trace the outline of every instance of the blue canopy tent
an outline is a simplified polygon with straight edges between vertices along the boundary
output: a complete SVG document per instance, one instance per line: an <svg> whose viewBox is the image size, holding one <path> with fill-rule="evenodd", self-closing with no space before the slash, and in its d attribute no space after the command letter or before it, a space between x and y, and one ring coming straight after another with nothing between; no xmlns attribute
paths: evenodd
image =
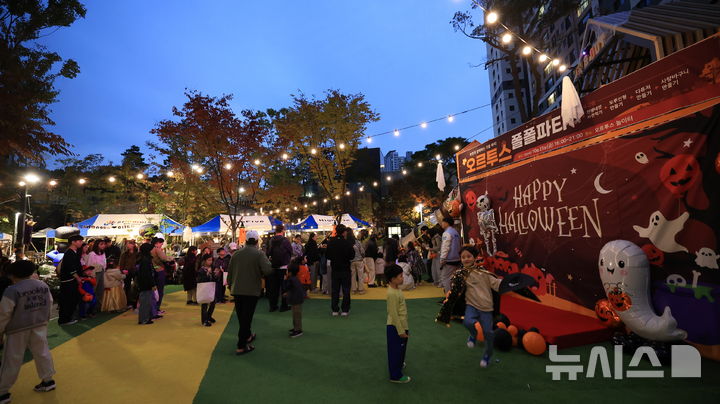
<svg viewBox="0 0 720 404"><path fill-rule="evenodd" d="M283 223L277 219L270 216L242 216L238 215L236 220L240 222L246 230L254 230L262 232L271 232L275 226ZM218 233L225 234L230 232L230 223L231 223L229 215L217 215L208 221L198 226L192 228L192 233Z"/></svg>
<svg viewBox="0 0 720 404"><path fill-rule="evenodd" d="M347 217L349 217L352 221L356 223L358 227L371 227L370 223L358 218L355 216L351 214L347 214L343 215L343 219ZM344 223L345 219L343 222Z"/></svg>

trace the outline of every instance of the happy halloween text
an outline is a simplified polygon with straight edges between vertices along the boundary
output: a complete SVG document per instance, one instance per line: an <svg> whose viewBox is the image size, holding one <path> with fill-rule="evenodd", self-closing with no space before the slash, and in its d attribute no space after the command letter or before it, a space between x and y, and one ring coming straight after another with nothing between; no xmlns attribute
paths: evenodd
<svg viewBox="0 0 720 404"><path fill-rule="evenodd" d="M591 205L580 205L540 206L538 202L563 203L563 191L567 178L560 180L541 180L537 178L527 185L518 185L514 187L513 196L514 208L509 211L503 211L502 207L498 207L498 226L501 234L515 233L523 235L530 232L541 231L556 233L558 237L567 237L580 236L587 238L596 236L602 238L602 232L597 203L599 198L593 198Z"/></svg>

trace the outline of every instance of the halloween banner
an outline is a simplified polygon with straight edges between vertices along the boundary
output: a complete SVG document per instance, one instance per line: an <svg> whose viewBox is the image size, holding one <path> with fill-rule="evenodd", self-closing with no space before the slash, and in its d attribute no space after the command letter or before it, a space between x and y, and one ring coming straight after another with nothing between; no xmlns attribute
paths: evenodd
<svg viewBox="0 0 720 404"><path fill-rule="evenodd" d="M456 155L459 177L466 180L480 177L484 173L589 139L605 135L613 131L620 130L659 115L720 95L720 36L716 35L673 54L625 77L600 88L581 100L586 115L575 127L563 125L559 108L550 112L483 144L475 141Z"/></svg>
<svg viewBox="0 0 720 404"><path fill-rule="evenodd" d="M703 54L700 64L709 68L691 69L695 75L686 81L696 83L694 89L677 96L684 101L692 93L694 101L680 106L674 98L617 116L630 116L642 112L644 116L617 127L595 132L591 138L583 138L586 129L562 133L564 137L578 137L584 140L545 148L532 157L480 174L460 170L463 228L465 240L486 242L492 255L485 264L499 274L522 272L532 276L541 284L534 291L546 305L591 315L597 301L606 298L619 313L632 307L662 320L663 311L669 307L679 329L686 331L688 341L714 349L720 348L720 270L718 265L720 232L720 93L720 61L716 52ZM600 256L604 245L615 240L626 240L646 253L617 260L614 267L607 267L608 257ZM634 299L627 291L648 289L649 299ZM470 145L458 155L459 168L462 158L484 147ZM637 82L626 78L616 82L632 91ZM590 119L583 126L605 127L605 123ZM718 45L718 37L714 37L695 46ZM666 67L655 64L652 71L665 71ZM502 143L503 136L484 145ZM715 94L705 93L707 88L715 88ZM555 114L538 119L544 122ZM668 340L675 330L667 330ZM639 272L650 276L633 277Z"/></svg>

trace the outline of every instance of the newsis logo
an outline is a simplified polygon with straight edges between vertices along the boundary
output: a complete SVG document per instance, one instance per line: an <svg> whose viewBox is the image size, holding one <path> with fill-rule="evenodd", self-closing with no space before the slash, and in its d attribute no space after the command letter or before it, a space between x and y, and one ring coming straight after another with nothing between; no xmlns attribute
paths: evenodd
<svg viewBox="0 0 720 404"><path fill-rule="evenodd" d="M580 355L558 355L557 350L557 345L549 345L549 360L554 363L562 363L562 365L546 365L546 372L552 374L552 380L563 380L563 375L567 375L567 380L578 380L578 375L584 374L585 378L591 378L600 377L621 380L625 378L663 378L667 377L674 378L701 378L701 358L697 349L689 345L672 345L671 350L671 359L669 376L662 366L655 351L651 348L646 346L638 347L632 357L627 369L623 369L623 345L615 345L613 351L613 364L612 369L606 347L602 346L596 346L592 348L587 363L587 367L583 366ZM643 370L637 369L644 355L646 356L654 370Z"/></svg>

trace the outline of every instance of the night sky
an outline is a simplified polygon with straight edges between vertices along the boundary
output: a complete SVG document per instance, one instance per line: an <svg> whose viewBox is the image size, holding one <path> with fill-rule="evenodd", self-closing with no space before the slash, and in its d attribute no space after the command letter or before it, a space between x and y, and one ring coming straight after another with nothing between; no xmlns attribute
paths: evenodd
<svg viewBox="0 0 720 404"><path fill-rule="evenodd" d="M181 105L185 88L198 90L211 95L235 94L234 110L278 108L290 105L290 94L299 92L318 95L328 88L337 88L344 92L362 92L383 119L369 127L368 135L414 124L489 103L487 76L482 64L485 60L485 44L454 32L449 22L455 11L468 9L469 1L447 0L434 1L378 0L351 2L325 0L257 2L222 1L179 1L88 1L86 18L43 38L42 43L65 58L74 58L79 64L82 72L75 80L58 79L59 102L52 106L56 132L64 136L77 154L102 153L108 161L119 162L121 152L134 143L142 146L154 137L148 132L160 120L170 118L172 106ZM490 107L457 117L451 124L444 121L405 131L399 138L386 134L371 143L385 152L394 149L402 152L421 149L425 144L450 136L469 137L492 125ZM492 136L491 129L476 138L482 141Z"/></svg>

